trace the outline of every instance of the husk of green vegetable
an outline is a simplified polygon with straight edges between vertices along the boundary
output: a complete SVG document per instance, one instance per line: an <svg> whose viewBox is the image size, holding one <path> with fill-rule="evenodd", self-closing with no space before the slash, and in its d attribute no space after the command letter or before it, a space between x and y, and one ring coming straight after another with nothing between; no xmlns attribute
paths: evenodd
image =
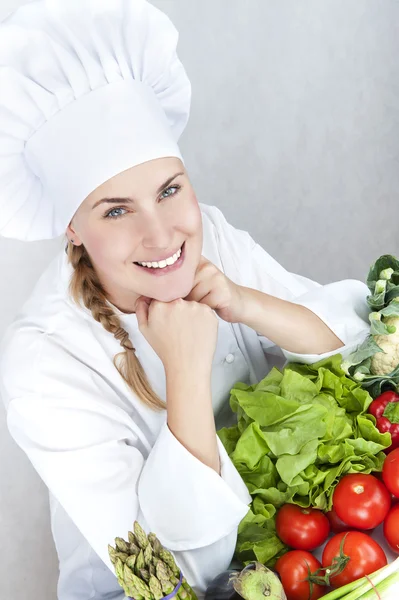
<svg viewBox="0 0 399 600"><path fill-rule="evenodd" d="M374 399L386 390L399 391L399 356L396 356L396 338L399 334L398 328L399 324L399 288L399 261L391 255L383 255L371 266L367 279L367 285L370 291L367 301L370 311L369 317L370 321L370 334L359 348L343 362L342 366L348 376L361 383L362 387L367 390ZM382 368L380 363L389 361L390 369ZM376 360L376 355L380 353L386 356ZM388 349L391 335L393 343L392 348Z"/></svg>
<svg viewBox="0 0 399 600"><path fill-rule="evenodd" d="M275 511L287 501L304 507L313 506L322 510L331 509L333 491L340 478L347 473L381 471L385 455L383 451L392 442L389 433L381 434L375 426L375 419L366 412L373 398L360 385L346 376L341 366L342 356L338 354L313 365L289 364L281 371L275 368L259 384L252 386L239 383L232 389L230 403L233 411L237 413L237 426L220 430L218 434L234 464L245 482L252 497L250 509L239 526L236 557L245 564L255 560L270 567L288 550L275 533Z"/></svg>
<svg viewBox="0 0 399 600"><path fill-rule="evenodd" d="M243 569L241 572L233 574L231 579L235 590L244 600L276 600L286 600L286 595L279 577L272 571L256 561L254 570Z"/></svg>

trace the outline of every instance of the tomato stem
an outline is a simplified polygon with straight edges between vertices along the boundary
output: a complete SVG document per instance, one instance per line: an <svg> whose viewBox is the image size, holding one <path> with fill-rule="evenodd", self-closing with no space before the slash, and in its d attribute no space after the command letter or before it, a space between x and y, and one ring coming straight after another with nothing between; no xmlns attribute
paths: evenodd
<svg viewBox="0 0 399 600"><path fill-rule="evenodd" d="M320 568L313 573L309 573L308 578L309 584L317 584L326 586L330 586L331 584L330 580L335 576L340 574L345 568L350 560L351 560L349 556L344 553L344 544L349 531L343 537L340 544L339 555L334 557L330 566ZM321 575L322 572L325 575Z"/></svg>

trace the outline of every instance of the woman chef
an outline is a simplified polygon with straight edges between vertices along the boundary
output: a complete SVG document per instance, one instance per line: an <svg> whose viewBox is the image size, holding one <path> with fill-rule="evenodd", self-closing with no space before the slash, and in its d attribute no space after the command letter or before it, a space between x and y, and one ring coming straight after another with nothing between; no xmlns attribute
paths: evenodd
<svg viewBox="0 0 399 600"><path fill-rule="evenodd" d="M136 519L173 552L186 577L200 594L215 575L228 567L234 551L238 525L247 512L252 498L216 435L216 429L235 422L229 407L229 390L238 381L256 383L275 365L282 367L285 360L311 362L338 352L348 353L365 338L367 330L366 286L354 280L323 286L286 271L244 232L231 227L217 208L198 203L176 142L188 121L191 86L176 54L177 32L166 16L144 0L43 0L27 4L8 17L0 26L0 231L3 236L32 242L67 235L67 244L52 261L2 340L0 372L1 395L6 407L9 431L49 489L52 531L60 563L58 600L78 600L124 598L107 553L116 536L126 537Z"/></svg>

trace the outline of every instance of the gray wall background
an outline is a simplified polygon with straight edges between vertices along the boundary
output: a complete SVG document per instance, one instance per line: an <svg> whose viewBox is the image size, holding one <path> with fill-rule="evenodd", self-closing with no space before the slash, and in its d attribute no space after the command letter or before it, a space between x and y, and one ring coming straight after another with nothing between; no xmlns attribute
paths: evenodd
<svg viewBox="0 0 399 600"><path fill-rule="evenodd" d="M370 264L382 253L399 254L396 219L398 214L399 88L399 3L392 0L158 0L153 3L170 15L180 31L179 54L193 83L192 117L180 144L200 201L219 206L234 225L247 231L287 268L324 283L345 278L365 278ZM0 536L1 540L0 597L24 600L28 597L49 600L56 599L57 561L50 532L46 489L23 454L8 435L4 414L0 409ZM26 244L0 238L1 293L0 336L30 292L35 281L60 246L61 240ZM0 19L22 3L18 0L0 0Z"/></svg>

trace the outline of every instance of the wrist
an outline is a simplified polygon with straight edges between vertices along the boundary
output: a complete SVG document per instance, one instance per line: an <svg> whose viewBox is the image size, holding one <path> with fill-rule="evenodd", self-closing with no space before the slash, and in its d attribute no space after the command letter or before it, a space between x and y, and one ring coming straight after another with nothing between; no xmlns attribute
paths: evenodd
<svg viewBox="0 0 399 600"><path fill-rule="evenodd" d="M174 382L178 383L179 385L183 385L187 382L191 385L203 385L205 386L210 384L212 369L212 364L208 364L208 361L201 361L196 364L192 361L189 363L180 361L179 363L172 362L164 364L166 379L167 383Z"/></svg>
<svg viewBox="0 0 399 600"><path fill-rule="evenodd" d="M238 317L237 322L239 322L250 327L252 327L257 312L257 308L255 300L251 289L241 286L236 286L238 287L237 291L238 301L237 303L239 307L238 312Z"/></svg>

